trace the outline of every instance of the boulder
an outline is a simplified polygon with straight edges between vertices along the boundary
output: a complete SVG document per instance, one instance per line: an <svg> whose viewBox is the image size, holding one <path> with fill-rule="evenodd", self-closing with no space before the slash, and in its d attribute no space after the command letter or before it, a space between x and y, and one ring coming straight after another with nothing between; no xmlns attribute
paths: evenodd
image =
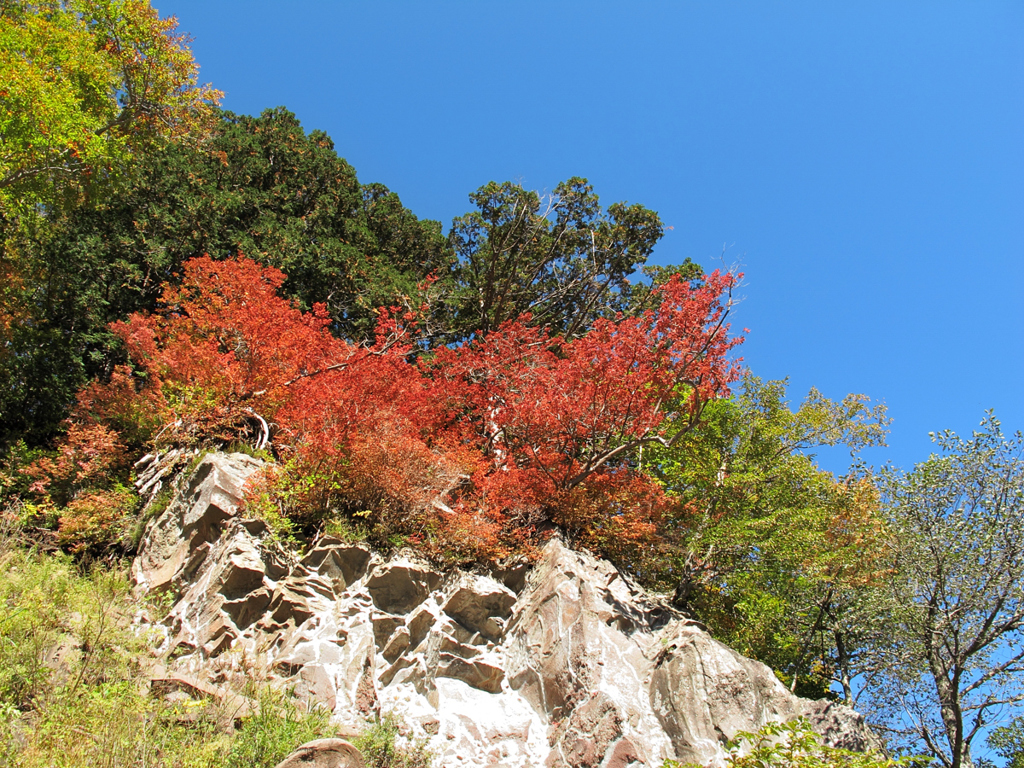
<svg viewBox="0 0 1024 768"><path fill-rule="evenodd" d="M365 763L361 754L351 743L342 739L332 739L317 740L303 744L276 766L276 768L365 768Z"/></svg>
<svg viewBox="0 0 1024 768"><path fill-rule="evenodd" d="M815 732L821 737L823 742L834 747L862 753L869 750L883 751L885 745L867 726L862 715L849 707L832 701L820 701L801 699L801 708L800 715L806 718Z"/></svg>
<svg viewBox="0 0 1024 768"><path fill-rule="evenodd" d="M469 574L459 574L455 582L449 590L443 608L444 613L457 621L472 632L479 633L491 641L497 641L503 633L505 623L510 616L516 600L516 594L507 587L491 578Z"/></svg>
<svg viewBox="0 0 1024 768"><path fill-rule="evenodd" d="M260 546L246 527L233 520L218 540L204 543L189 559L187 573L191 574L191 581L182 581L180 597L164 620L172 629L172 640L168 653L175 653L185 649L198 649L204 658L212 658L229 649L245 630L265 615L272 598L273 582L267 575L267 562L276 560L273 553Z"/></svg>
<svg viewBox="0 0 1024 768"><path fill-rule="evenodd" d="M148 524L142 537L132 570L134 579L140 591L151 591L179 587L182 581L190 581L205 552L203 547L219 538L229 520L234 517L243 495L245 482L264 463L243 453L225 454L213 453L205 456L191 474L184 478L168 507ZM186 574L186 566L192 569Z"/></svg>
<svg viewBox="0 0 1024 768"><path fill-rule="evenodd" d="M672 737L679 761L704 764L719 757L723 743L734 738L740 731L753 732L771 721L788 721L802 716L807 718L828 746L864 751L872 742L861 717L850 708L831 702L816 702L793 696L766 665L746 658L711 638L705 631L693 626L676 625L662 639L663 646L655 661L651 684L652 703L666 732Z"/></svg>
<svg viewBox="0 0 1024 768"><path fill-rule="evenodd" d="M322 578L329 579L338 593L342 592L349 585L362 578L373 565L374 555L366 545L350 544L334 537L324 537L301 559L301 564L315 572Z"/></svg>
<svg viewBox="0 0 1024 768"><path fill-rule="evenodd" d="M399 560L374 569L366 582L366 587L370 594L376 607L382 611L393 614L407 614L426 600L427 596L441 583L441 575L427 566L409 561Z"/></svg>

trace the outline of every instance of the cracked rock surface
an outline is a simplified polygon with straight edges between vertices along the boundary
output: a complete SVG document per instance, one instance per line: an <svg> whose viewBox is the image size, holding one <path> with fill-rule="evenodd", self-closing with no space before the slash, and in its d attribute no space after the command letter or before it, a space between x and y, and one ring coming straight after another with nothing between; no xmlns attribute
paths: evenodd
<svg viewBox="0 0 1024 768"><path fill-rule="evenodd" d="M844 706L794 697L765 665L742 657L632 583L611 564L551 540L531 568L516 567L492 573L441 572L407 552L385 560L364 546L325 536L306 553L287 554L269 545L265 525L237 514L245 481L262 463L242 454L210 454L177 486L180 490L168 508L148 524L132 573L140 589L166 592L172 604L159 626L165 640L160 649L168 673L216 686L260 676L292 688L300 698L330 709L336 722L354 731L368 718L388 711L402 720L410 736L427 739L441 766L659 767L665 758L708 765L722 764L725 743L739 731L753 731L767 722L806 716L828 744L863 750L871 738L859 715Z"/></svg>

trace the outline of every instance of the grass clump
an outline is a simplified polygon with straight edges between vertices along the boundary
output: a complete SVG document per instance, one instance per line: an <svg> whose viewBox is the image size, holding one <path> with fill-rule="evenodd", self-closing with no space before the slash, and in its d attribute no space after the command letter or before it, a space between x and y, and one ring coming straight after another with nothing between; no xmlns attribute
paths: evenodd
<svg viewBox="0 0 1024 768"><path fill-rule="evenodd" d="M14 511L0 511L0 768L224 768L271 768L304 741L336 735L325 710L306 711L287 694L267 688L246 691L256 705L236 731L226 706L212 700L168 701L150 693L146 671L151 651L147 636L132 626L132 615L142 607L132 596L124 571L98 565L87 572L70 555L29 549L15 534Z"/></svg>
<svg viewBox="0 0 1024 768"><path fill-rule="evenodd" d="M768 722L755 733L740 732L726 744L725 768L928 768L929 758L910 756L894 759L875 751L855 752L826 745L804 717L786 723ZM698 765L667 759L662 762L662 768L702 768Z"/></svg>
<svg viewBox="0 0 1024 768"><path fill-rule="evenodd" d="M270 688L264 688L255 693L258 706L253 714L244 720L241 728L234 738L222 764L228 768L248 768L252 766L274 766L300 745L312 740L334 736L336 732L330 723L330 712L318 707L305 710L285 692Z"/></svg>
<svg viewBox="0 0 1024 768"><path fill-rule="evenodd" d="M399 721L394 715L387 714L369 727L353 741L353 745L362 753L368 768L431 768L435 756L429 751L425 740L408 740L401 736Z"/></svg>

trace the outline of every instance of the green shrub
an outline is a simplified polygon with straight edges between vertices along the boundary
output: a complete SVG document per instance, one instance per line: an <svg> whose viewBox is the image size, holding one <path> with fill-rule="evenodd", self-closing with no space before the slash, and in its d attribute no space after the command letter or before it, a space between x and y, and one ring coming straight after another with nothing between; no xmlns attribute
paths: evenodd
<svg viewBox="0 0 1024 768"><path fill-rule="evenodd" d="M271 768L304 742L332 736L336 733L330 724L330 713L318 707L305 712L294 699L284 692L265 687L257 696L258 706L254 714L245 719L240 730L235 736L224 765L230 768Z"/></svg>
<svg viewBox="0 0 1024 768"><path fill-rule="evenodd" d="M786 723L769 722L755 733L741 732L727 744L726 768L926 768L930 758L912 757L893 759L874 751L856 752L823 745L807 720L800 718ZM696 766L666 759L661 768L700 768Z"/></svg>
<svg viewBox="0 0 1024 768"><path fill-rule="evenodd" d="M397 719L391 715L387 715L371 725L352 742L361 752L368 768L430 768L434 760L434 755L427 749L425 741L413 740L403 744L400 735L400 729Z"/></svg>

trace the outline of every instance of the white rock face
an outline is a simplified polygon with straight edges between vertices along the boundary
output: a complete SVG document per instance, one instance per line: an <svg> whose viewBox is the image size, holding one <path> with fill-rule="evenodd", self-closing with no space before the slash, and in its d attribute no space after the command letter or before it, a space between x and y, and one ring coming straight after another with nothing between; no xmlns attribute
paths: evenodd
<svg viewBox="0 0 1024 768"><path fill-rule="evenodd" d="M267 548L265 525L236 515L245 479L261 465L247 456L211 454L200 464L167 511L149 523L133 572L140 588L169 590L175 600L163 623L167 640L162 649L168 670L216 685L257 676L291 686L302 699L329 709L338 723L356 729L369 717L390 711L406 724L410 736L428 739L442 766L591 767L660 766L665 757L708 765L722 764L724 743L740 730L752 731L767 722L807 716L829 744L863 750L871 739L858 714L845 707L793 697L766 666L740 656L625 579L611 564L551 541L534 566L491 573L439 572L411 555L385 560L365 547L325 537L298 560Z"/></svg>

